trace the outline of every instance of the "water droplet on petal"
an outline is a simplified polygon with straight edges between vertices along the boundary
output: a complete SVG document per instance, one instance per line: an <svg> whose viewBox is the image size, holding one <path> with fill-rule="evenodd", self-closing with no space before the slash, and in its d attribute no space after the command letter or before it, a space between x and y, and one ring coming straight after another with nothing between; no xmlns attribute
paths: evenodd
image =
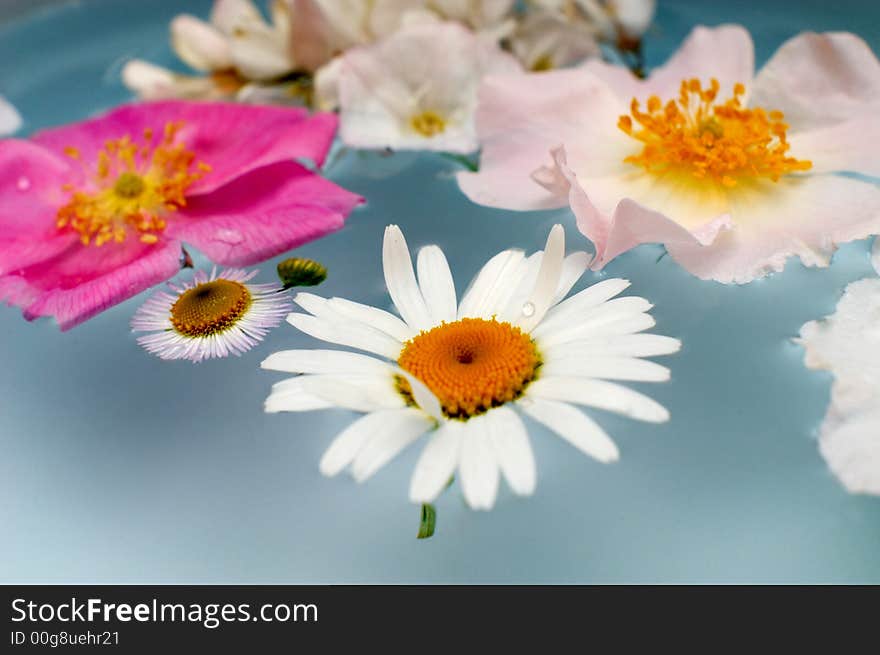
<svg viewBox="0 0 880 655"><path fill-rule="evenodd" d="M222 228L217 231L215 237L216 240L227 244L234 245L241 243L244 239L242 233L237 230Z"/></svg>
<svg viewBox="0 0 880 655"><path fill-rule="evenodd" d="M522 312L523 316L528 317L526 318L533 316L535 313L535 305L531 302L525 302L522 307Z"/></svg>
<svg viewBox="0 0 880 655"><path fill-rule="evenodd" d="M23 176L18 179L16 184L17 188L21 191L27 191L31 186L31 182L29 178Z"/></svg>

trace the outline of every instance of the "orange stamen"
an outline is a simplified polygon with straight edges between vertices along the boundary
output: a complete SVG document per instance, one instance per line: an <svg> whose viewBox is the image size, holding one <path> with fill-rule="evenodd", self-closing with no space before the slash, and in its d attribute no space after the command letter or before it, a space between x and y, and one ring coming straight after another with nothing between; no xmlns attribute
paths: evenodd
<svg viewBox="0 0 880 655"><path fill-rule="evenodd" d="M797 159L788 155L787 128L782 112L743 107L744 84L736 83L732 97L723 103L716 103L720 83L714 78L705 90L698 79L682 80L678 98L663 104L659 97L651 95L646 104L646 111L642 111L638 100L632 99L631 114L620 116L617 127L644 145L640 153L626 157L624 161L641 167L651 173L660 175L672 171L685 172L698 179L708 179L727 187L735 187L741 179L768 178L776 183L783 175L811 169L811 161Z"/></svg>

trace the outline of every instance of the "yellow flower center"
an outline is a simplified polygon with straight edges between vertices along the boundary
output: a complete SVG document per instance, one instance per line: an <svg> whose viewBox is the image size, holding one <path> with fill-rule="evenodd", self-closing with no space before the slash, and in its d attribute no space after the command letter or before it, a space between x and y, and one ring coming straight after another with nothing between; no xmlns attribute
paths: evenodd
<svg viewBox="0 0 880 655"><path fill-rule="evenodd" d="M444 132L446 128L446 122L442 116L432 110L427 110L412 117L410 123L412 128L418 133L426 138L430 138Z"/></svg>
<svg viewBox="0 0 880 655"><path fill-rule="evenodd" d="M240 282L223 279L218 279L200 284L186 291L176 300L171 309L171 322L177 332L185 336L194 337L204 337L222 332L234 326L247 311L252 301L251 295L246 286Z"/></svg>
<svg viewBox="0 0 880 655"><path fill-rule="evenodd" d="M133 231L143 243L155 243L166 225L165 216L186 204L185 191L211 167L195 160L195 155L174 140L181 123L170 123L165 126L162 138L154 143L152 130L145 129L141 145L127 136L106 142L98 155L94 170L90 172L88 188L76 189L66 184L63 189L72 193L68 202L58 210L56 223L58 230L73 230L79 234L82 244L100 246L110 241L121 242ZM80 153L74 148L66 148L65 153L74 159L80 159Z"/></svg>
<svg viewBox="0 0 880 655"><path fill-rule="evenodd" d="M439 400L446 415L451 418L466 419L518 398L530 382L535 379L541 360L535 345L528 335L509 323L475 318L466 318L450 323L445 323L415 337L406 343L398 361L400 367L422 381ZM405 379L399 378L398 384L400 391L408 400L412 399L411 387Z"/></svg>
<svg viewBox="0 0 880 655"><path fill-rule="evenodd" d="M552 55L548 54L543 54L533 61L530 68L532 72L544 72L552 70L555 68Z"/></svg>
<svg viewBox="0 0 880 655"><path fill-rule="evenodd" d="M641 167L651 173L660 175L670 172L684 172L698 179L708 179L727 187L734 187L740 179L768 178L775 182L782 176L793 172L809 170L813 164L807 160L799 160L788 155L790 146L786 137L787 126L782 112L766 110L760 107L745 108L741 102L746 88L739 83L734 86L732 97L722 103L716 101L719 89L719 82L714 78L705 90L698 79L682 80L678 99L663 104L659 97L651 95L643 112L637 99L631 101L631 115L620 116L618 128L644 144L640 153L626 157L624 161Z"/></svg>

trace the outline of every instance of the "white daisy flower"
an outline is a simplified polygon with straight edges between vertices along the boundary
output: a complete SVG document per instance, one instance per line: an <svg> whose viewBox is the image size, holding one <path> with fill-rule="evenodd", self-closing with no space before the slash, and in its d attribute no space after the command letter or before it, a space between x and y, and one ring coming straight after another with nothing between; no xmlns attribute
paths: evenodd
<svg viewBox="0 0 880 655"><path fill-rule="evenodd" d="M151 332L136 339L149 352L163 359L187 359L195 362L245 353L260 342L270 329L278 325L291 308L291 302L276 284L247 284L258 272L238 269L226 269L217 274L215 268L210 275L202 271L196 272L191 281L178 286L168 283L173 293L160 291L147 300L137 311L131 321L132 331Z"/></svg>
<svg viewBox="0 0 880 655"><path fill-rule="evenodd" d="M665 422L669 412L650 398L609 380L662 381L669 379L669 369L640 358L677 352L679 340L641 332L654 326L648 301L638 297L614 298L630 285L625 279L607 279L563 300L588 266L589 258L583 251L564 257L564 231L559 224L552 229L545 249L527 257L520 250L504 250L486 263L459 303L444 252L432 245L419 250L415 273L403 233L393 224L386 229L383 251L385 278L391 298L403 319L383 310L343 299L301 293L293 300L308 313L292 313L287 319L295 328L324 341L365 351L370 355L340 350L294 350L275 353L263 362L263 368L301 374L276 384L266 402L267 412L300 411L339 407L366 413L336 437L320 462L320 471L330 477L349 467L356 481L364 481L424 433L431 433L412 476L409 497L415 503L431 503L457 472L467 503L476 510L493 507L502 474L515 494L530 495L536 486L536 468L527 433L519 414L527 414L600 462L616 461L619 450L601 427L575 406L597 407L649 422Z"/></svg>

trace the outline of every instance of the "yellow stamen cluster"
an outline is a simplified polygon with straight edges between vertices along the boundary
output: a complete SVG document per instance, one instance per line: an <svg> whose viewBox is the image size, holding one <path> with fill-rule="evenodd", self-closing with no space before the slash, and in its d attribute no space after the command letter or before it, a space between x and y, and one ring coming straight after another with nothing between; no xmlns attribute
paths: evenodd
<svg viewBox="0 0 880 655"><path fill-rule="evenodd" d="M406 343L398 361L400 367L425 383L441 403L444 413L451 418L466 419L518 398L530 382L535 379L541 360L534 344L528 335L509 323L473 318L466 318L458 321L443 324L420 334ZM398 382L399 391L408 399L412 398L410 384L401 377Z"/></svg>
<svg viewBox="0 0 880 655"><path fill-rule="evenodd" d="M729 188L736 186L739 179L768 178L775 182L783 175L812 168L812 162L787 156L790 147L786 136L787 126L782 112L743 107L744 85L735 84L731 98L722 103L718 102L719 82L713 78L708 88L704 88L698 79L682 80L678 98L664 104L658 96L650 96L644 112L635 98L631 104L631 115L620 116L618 127L627 134L644 144L639 154L626 157L624 161L641 167L651 173L684 172L698 179L709 179Z"/></svg>
<svg viewBox="0 0 880 655"><path fill-rule="evenodd" d="M247 311L253 299L246 286L239 282L225 279L218 279L200 284L184 292L174 303L170 312L170 320L176 331L184 336L195 337L203 337L222 332L234 326Z"/></svg>
<svg viewBox="0 0 880 655"><path fill-rule="evenodd" d="M134 142L129 136L107 141L98 153L94 171L90 171L90 180L87 188L74 188L67 184L63 189L71 193L69 201L58 210L56 223L58 230L73 230L79 234L82 244L100 246L108 242L123 242L131 231L136 232L143 243L156 243L166 226L165 215L186 205L185 191L211 167L195 160L195 155L179 143L174 143L182 123L170 123L165 126L162 136L154 143L153 130L144 130L143 143ZM80 159L80 152L74 148L66 148L65 153L73 159Z"/></svg>
<svg viewBox="0 0 880 655"><path fill-rule="evenodd" d="M444 132L446 128L446 122L442 116L432 110L427 110L419 114L413 116L410 121L412 129L426 138L430 138Z"/></svg>

